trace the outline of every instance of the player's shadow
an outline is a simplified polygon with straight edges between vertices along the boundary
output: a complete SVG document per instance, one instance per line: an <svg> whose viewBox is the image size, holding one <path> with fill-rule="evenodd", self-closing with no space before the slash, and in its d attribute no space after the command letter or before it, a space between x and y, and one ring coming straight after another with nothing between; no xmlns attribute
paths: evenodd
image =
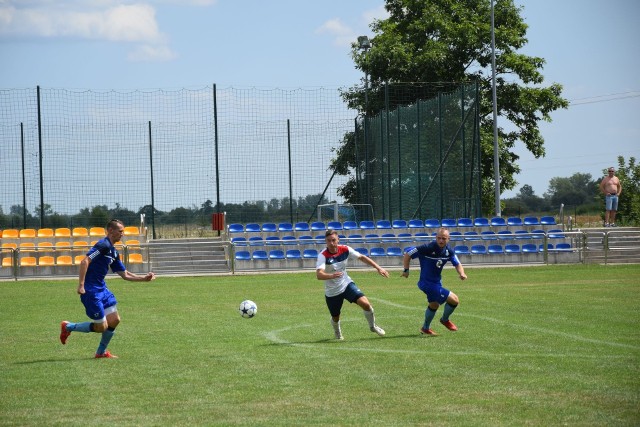
<svg viewBox="0 0 640 427"><path fill-rule="evenodd" d="M371 337L347 338L343 340L337 340L334 338L326 338L314 340L289 340L285 342L272 342L268 344L263 344L266 346L288 346L303 345L318 344L337 345L360 342L368 342L374 340L384 340L407 339L426 339L435 338L438 336L428 337L418 334L388 335L381 337L374 334L373 333Z"/></svg>

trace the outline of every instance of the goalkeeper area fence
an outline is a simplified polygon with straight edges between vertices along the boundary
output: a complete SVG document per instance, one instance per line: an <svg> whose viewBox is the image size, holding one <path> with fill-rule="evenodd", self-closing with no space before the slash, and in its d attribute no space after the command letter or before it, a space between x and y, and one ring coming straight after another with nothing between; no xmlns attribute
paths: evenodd
<svg viewBox="0 0 640 427"><path fill-rule="evenodd" d="M477 138L477 95L467 86L458 86L444 94L434 89L432 99L421 99L425 92L412 84L388 85L377 94L371 90L372 103L365 119L345 104L339 88L266 89L254 88L217 88L216 84L199 89L106 91L41 88L0 90L0 180L4 185L0 197L0 228L100 226L115 217L135 226L144 217L155 238L205 235L210 232L212 213L226 212L227 223L313 221L318 213L318 206L336 203L365 207L362 214L376 218L440 216L462 212L477 212L479 206L479 145ZM352 140L356 145L356 166L348 176L335 175L330 167L338 149ZM355 184L357 191L346 201L340 189Z"/></svg>

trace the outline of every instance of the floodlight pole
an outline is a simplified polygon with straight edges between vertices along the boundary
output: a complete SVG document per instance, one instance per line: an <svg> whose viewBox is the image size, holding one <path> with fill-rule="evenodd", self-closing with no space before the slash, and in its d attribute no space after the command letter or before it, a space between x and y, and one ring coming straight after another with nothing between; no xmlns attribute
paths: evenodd
<svg viewBox="0 0 640 427"><path fill-rule="evenodd" d="M366 64L364 68L365 78L365 100L364 105L363 124L364 142L365 152L367 152L368 142L368 124L367 120L368 116L368 98L369 84L368 73ZM358 36L358 47L364 52L365 58L371 46L370 39L366 36ZM369 202L369 187L370 186L366 185L366 199L363 201ZM365 176L368 172L368 159L366 159L365 164ZM358 177L356 177L356 185L358 181ZM367 182L368 178L367 175L365 182Z"/></svg>
<svg viewBox="0 0 640 427"><path fill-rule="evenodd" d="M492 60L492 91L493 117L494 149L494 170L495 192L495 213L497 217L501 217L500 196L500 182L499 159L498 129L497 124L497 104L496 81L495 41L495 31L494 8L494 0L491 0L491 38Z"/></svg>

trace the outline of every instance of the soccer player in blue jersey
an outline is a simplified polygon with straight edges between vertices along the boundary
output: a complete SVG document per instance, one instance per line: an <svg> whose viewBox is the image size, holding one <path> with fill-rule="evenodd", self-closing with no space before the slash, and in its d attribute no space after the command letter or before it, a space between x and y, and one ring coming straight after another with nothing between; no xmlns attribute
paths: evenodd
<svg viewBox="0 0 640 427"><path fill-rule="evenodd" d="M124 226L121 220L113 219L107 224L105 237L97 242L88 252L80 264L79 271L79 284L77 290L86 312L91 321L80 323L72 323L68 321L61 321L60 341L64 345L72 331L86 333L93 332L101 334L101 339L94 358L117 358L107 348L120 321L116 305L116 298L106 286L105 278L109 268L127 281L150 281L155 278L155 274L150 272L143 276L132 273L126 270L114 245L121 240L124 232Z"/></svg>
<svg viewBox="0 0 640 427"><path fill-rule="evenodd" d="M376 269L381 276L389 278L389 273L370 258L358 252L349 246L339 244L339 237L337 231L330 229L325 234L326 248L318 254L316 265L316 279L325 281L325 300L331 316L331 321L336 339L343 340L340 322L341 309L345 299L351 303L355 303L362 308L369 325L370 330L381 336L385 336L385 331L376 325L373 307L367 298L348 275L346 269L348 258L354 257Z"/></svg>
<svg viewBox="0 0 640 427"><path fill-rule="evenodd" d="M446 262L450 261L455 268L461 280L467 279L464 269L454 251L448 244L450 236L447 228L440 228L437 233L435 241L412 248L404 253L403 260L404 271L401 276L408 278L411 259L418 258L421 269L418 287L427 295L428 306L425 312L425 320L420 332L426 335L438 335L429 327L440 305L445 304L444 311L440 321L449 330L456 331L457 327L448 319L459 304L458 296L442 286L441 273Z"/></svg>

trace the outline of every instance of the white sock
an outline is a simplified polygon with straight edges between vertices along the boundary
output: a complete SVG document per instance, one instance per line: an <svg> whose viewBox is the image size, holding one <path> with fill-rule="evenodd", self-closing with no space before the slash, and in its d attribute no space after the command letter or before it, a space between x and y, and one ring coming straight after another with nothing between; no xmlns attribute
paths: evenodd
<svg viewBox="0 0 640 427"><path fill-rule="evenodd" d="M336 323L333 319L329 319L331 320L331 324L333 327L334 331L336 335L341 335L341 330L340 321L339 319Z"/></svg>
<svg viewBox="0 0 640 427"><path fill-rule="evenodd" d="M364 315L367 320L369 324L369 327L372 328L375 324L375 320L374 311L372 307L371 310L372 311L363 311Z"/></svg>

